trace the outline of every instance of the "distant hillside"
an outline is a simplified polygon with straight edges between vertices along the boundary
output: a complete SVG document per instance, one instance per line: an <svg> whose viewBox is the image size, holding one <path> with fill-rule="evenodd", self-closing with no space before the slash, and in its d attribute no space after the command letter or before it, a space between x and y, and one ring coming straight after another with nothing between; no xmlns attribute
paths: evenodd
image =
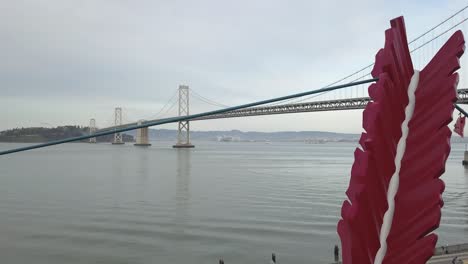
<svg viewBox="0 0 468 264"><path fill-rule="evenodd" d="M60 126L53 128L38 127L22 128L17 128L4 131L0 131L0 142L7 142L30 143L45 142L80 136L84 135L88 135L89 127L71 126ZM109 135L96 138L98 142L111 142L113 139L113 135ZM123 140L126 142L131 142L135 140L132 135L123 134Z"/></svg>
<svg viewBox="0 0 468 264"><path fill-rule="evenodd" d="M238 130L232 130L230 131L191 131L191 139L195 140L212 141L216 141L222 138L232 138L239 141L290 141L329 142L357 142L361 134L327 132L319 131L294 131L272 132L254 132L256 131L245 132ZM0 131L0 142L11 142L26 143L45 142L79 136L88 135L89 127L73 126L69 126L61 126L53 128L38 127L22 128L18 128L2 131ZM177 137L177 130L163 129L149 129L149 133L150 141L174 141ZM123 134L123 140L126 142L135 142L136 132L134 129ZM459 137L455 133L450 140L454 143L468 143L468 139ZM106 136L98 137L98 142L113 142L114 134ZM88 140L83 141L88 143Z"/></svg>
<svg viewBox="0 0 468 264"><path fill-rule="evenodd" d="M273 132L245 132L238 130L233 130L229 131L190 131L192 140L203 140L216 141L220 137L228 137L237 138L242 141L304 141L308 140L321 141L337 141L354 142L358 140L360 135L358 134L336 133L332 132L312 131L295 131ZM177 130L161 129L149 129L149 136L151 141L161 141L174 140L177 136ZM128 133L136 137L136 131L129 131Z"/></svg>

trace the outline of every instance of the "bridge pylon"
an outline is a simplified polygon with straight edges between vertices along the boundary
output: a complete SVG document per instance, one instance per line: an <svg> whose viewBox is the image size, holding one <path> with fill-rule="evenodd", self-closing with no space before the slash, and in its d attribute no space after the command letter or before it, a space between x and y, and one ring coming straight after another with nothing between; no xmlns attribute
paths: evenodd
<svg viewBox="0 0 468 264"><path fill-rule="evenodd" d="M136 143L133 145L138 146L151 146L150 142L149 144L148 127L143 127L145 128L141 128L137 129L136 136ZM144 120L139 120L137 124L140 125L142 124Z"/></svg>
<svg viewBox="0 0 468 264"><path fill-rule="evenodd" d="M115 119L114 125L117 126L121 126L122 124L122 108L120 107L116 107L115 110ZM122 136L123 135L119 132L114 134L114 141L111 143L115 145L120 145L124 144Z"/></svg>
<svg viewBox="0 0 468 264"><path fill-rule="evenodd" d="M189 121L178 121L178 134L177 143L172 148L195 148L190 142L190 125ZM189 116L189 87L186 85L179 85L179 116Z"/></svg>
<svg viewBox="0 0 468 264"><path fill-rule="evenodd" d="M93 118L94 119L90 119L89 132L90 135L95 133L96 131L96 120ZM97 142L95 137L89 139L89 143L95 143Z"/></svg>

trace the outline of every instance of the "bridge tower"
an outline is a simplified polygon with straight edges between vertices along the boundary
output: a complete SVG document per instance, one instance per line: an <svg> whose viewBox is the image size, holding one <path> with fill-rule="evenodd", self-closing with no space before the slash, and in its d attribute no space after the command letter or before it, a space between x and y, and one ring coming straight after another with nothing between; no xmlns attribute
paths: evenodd
<svg viewBox="0 0 468 264"><path fill-rule="evenodd" d="M178 121L178 134L177 143L172 147L177 148L192 148L195 146L190 143L190 128L189 121ZM179 85L179 116L189 116L189 87L186 85Z"/></svg>
<svg viewBox="0 0 468 264"><path fill-rule="evenodd" d="M121 126L122 124L122 108L120 107L116 107L115 110L115 120L114 125L117 126ZM122 134L119 132L114 134L114 140L112 143L112 144L119 145L124 144L122 137Z"/></svg>
<svg viewBox="0 0 468 264"><path fill-rule="evenodd" d="M151 146L151 144L149 142L148 131L148 127L144 127L144 128L137 129L136 136L136 143L133 145L138 146ZM142 124L144 120L139 120L137 125L141 125Z"/></svg>
<svg viewBox="0 0 468 264"><path fill-rule="evenodd" d="M92 119L90 119L89 132L90 135L95 133L96 131L96 122L94 118ZM89 143L95 143L97 142L95 136L94 138L90 138Z"/></svg>

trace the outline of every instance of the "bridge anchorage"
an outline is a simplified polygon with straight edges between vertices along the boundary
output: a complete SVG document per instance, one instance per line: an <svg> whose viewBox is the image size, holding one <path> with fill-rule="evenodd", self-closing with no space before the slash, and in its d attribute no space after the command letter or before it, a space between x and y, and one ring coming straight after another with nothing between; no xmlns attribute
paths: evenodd
<svg viewBox="0 0 468 264"><path fill-rule="evenodd" d="M116 107L115 110L115 121L114 123L115 127L118 127L122 125L122 108L120 107ZM119 132L114 134L114 141L111 143L114 145L120 145L124 144L122 134Z"/></svg>
<svg viewBox="0 0 468 264"><path fill-rule="evenodd" d="M178 121L178 134L177 143L172 148L195 148L190 142L190 125L188 120L186 121ZM179 116L189 116L189 87L186 85L179 85Z"/></svg>
<svg viewBox="0 0 468 264"><path fill-rule="evenodd" d="M89 132L90 135L95 133L96 131L96 121L93 117L93 119L90 119ZM89 139L89 143L96 143L97 141L95 137Z"/></svg>
<svg viewBox="0 0 468 264"><path fill-rule="evenodd" d="M148 127L144 127L144 128L137 129L136 136L136 144L135 142L134 146L140 146L142 147L151 146L150 142L149 144ZM139 120L137 124L137 125L141 125L144 121L145 120Z"/></svg>

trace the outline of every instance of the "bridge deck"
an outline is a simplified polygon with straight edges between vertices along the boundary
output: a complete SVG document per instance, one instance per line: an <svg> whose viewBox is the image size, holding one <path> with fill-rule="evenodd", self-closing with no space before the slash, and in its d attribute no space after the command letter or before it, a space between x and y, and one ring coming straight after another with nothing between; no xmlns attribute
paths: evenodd
<svg viewBox="0 0 468 264"><path fill-rule="evenodd" d="M239 117L281 114L294 113L307 112L330 111L345 110L364 109L371 100L369 97L362 97L360 98L356 98L337 100L332 100L311 102L270 106L247 108L229 112L223 114L213 115L195 119L193 120L200 120L215 119ZM468 104L468 89L459 89L458 94L459 98L457 103L462 104Z"/></svg>
<svg viewBox="0 0 468 264"><path fill-rule="evenodd" d="M195 119L191 119L194 121L199 120L217 119L239 117L283 114L308 112L331 111L347 110L364 109L369 102L371 101L369 97L363 97L359 98L344 99L320 101L278 105L248 108L233 111L222 114L218 114ZM468 104L468 89L458 89L458 104ZM130 123L119 126L114 126L98 130L101 132L136 125L138 123ZM148 120L141 123L153 122L158 120Z"/></svg>

